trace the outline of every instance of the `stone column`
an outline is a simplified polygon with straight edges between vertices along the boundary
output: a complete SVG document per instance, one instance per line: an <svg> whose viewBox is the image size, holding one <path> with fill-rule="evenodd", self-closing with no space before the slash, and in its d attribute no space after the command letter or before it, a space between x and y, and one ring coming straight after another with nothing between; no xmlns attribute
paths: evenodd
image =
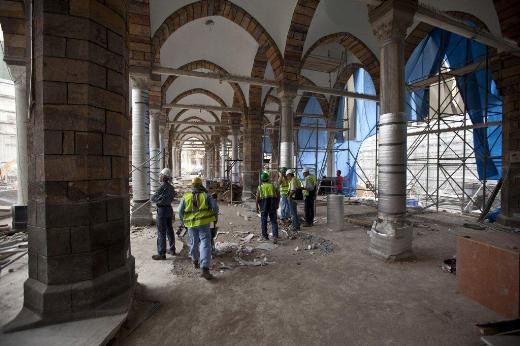
<svg viewBox="0 0 520 346"><path fill-rule="evenodd" d="M220 150L220 138L214 138L213 141L213 145L214 165L214 176L216 179L221 178L220 171L221 160L220 155L219 148Z"/></svg>
<svg viewBox="0 0 520 346"><path fill-rule="evenodd" d="M239 143L240 127L235 125L232 129L232 142L231 146L232 148L232 152L231 159L234 160L239 160ZM232 173L232 177L231 179L233 183L239 183L240 181L240 162L236 161L234 161L233 164Z"/></svg>
<svg viewBox="0 0 520 346"><path fill-rule="evenodd" d="M179 142L177 142L177 148L176 159L177 163L176 172L177 176L180 177L182 176L182 149Z"/></svg>
<svg viewBox="0 0 520 346"><path fill-rule="evenodd" d="M129 117L128 110L128 54L126 42L127 36L127 1L114 0L109 3L87 2L77 7L75 2L61 2L41 0L34 1L33 15L38 25L33 37L35 74L34 79L34 106L30 117L28 134L29 172L28 182L31 197L28 202L28 221L29 247L28 278L24 285L24 303L22 311L14 320L4 327L4 331L11 331L55 323L127 312L135 283L134 260L131 254L129 237L128 150ZM100 21L99 12L106 15Z"/></svg>
<svg viewBox="0 0 520 346"><path fill-rule="evenodd" d="M221 142L221 151L220 155L221 159L220 170L220 176L224 179L226 179L227 178L226 169L227 164L226 159L228 159L226 152L227 143L226 142L226 137L223 136Z"/></svg>
<svg viewBox="0 0 520 346"><path fill-rule="evenodd" d="M281 168L284 166L280 166L280 157L279 153L280 141L280 129L278 128L273 128L275 129L270 129L267 131L272 148L271 164L275 167Z"/></svg>
<svg viewBox="0 0 520 346"><path fill-rule="evenodd" d="M405 106L404 57L404 41L406 34L406 29L413 23L413 16L417 6L417 0L393 0L385 2L370 11L369 16L375 34L381 46L381 101L380 108L378 152L378 171L379 179L378 202L378 218L370 233L370 245L369 249L371 253L386 260L396 260L405 259L413 256L412 249L412 228L406 220L406 205L407 125L404 110Z"/></svg>
<svg viewBox="0 0 520 346"><path fill-rule="evenodd" d="M260 110L250 110L246 118L247 119L243 138L244 142L243 153L243 191L242 198L245 200L252 199L256 192L259 182L259 176L262 170L262 116Z"/></svg>
<svg viewBox="0 0 520 346"><path fill-rule="evenodd" d="M334 162L335 164L334 155L334 133L332 132L328 132L327 134L328 138L327 143L327 176L329 177L333 177L336 175L335 172Z"/></svg>
<svg viewBox="0 0 520 346"><path fill-rule="evenodd" d="M215 170L214 163L214 150L213 143L212 145L211 143L206 146L206 153L208 160L208 172L207 179L211 179L210 180L214 178L214 168Z"/></svg>
<svg viewBox="0 0 520 346"><path fill-rule="evenodd" d="M293 168L293 160L295 152L294 147L294 120L293 105L296 94L296 88L289 86L282 86L279 92L279 96L281 103L280 133L280 167Z"/></svg>
<svg viewBox="0 0 520 346"><path fill-rule="evenodd" d="M149 142L150 150L150 182L151 188L150 192L151 194L155 193L160 185L159 179L160 167L160 137L159 120L160 112L157 110L152 110L150 113L150 138Z"/></svg>
<svg viewBox="0 0 520 346"><path fill-rule="evenodd" d="M17 203L12 208L12 229L24 230L27 226L27 213L28 191L28 163L27 140L27 131L28 123L26 89L26 75L25 66L18 66L10 65L9 68L14 79L15 93L16 115L17 157L16 155L17 164Z"/></svg>
<svg viewBox="0 0 520 346"><path fill-rule="evenodd" d="M520 119L520 58L512 55L503 53L493 67L494 71L493 78L496 82L503 100L502 139L502 166L503 184L501 190L501 213L497 219L499 223L512 227L520 227Z"/></svg>
<svg viewBox="0 0 520 346"><path fill-rule="evenodd" d="M166 128L164 124L160 124L159 131L159 149L160 153L159 164L160 170L161 170L167 166L165 166L166 158L166 149L167 137Z"/></svg>
<svg viewBox="0 0 520 346"><path fill-rule="evenodd" d="M148 88L149 82L146 78L132 77L132 177L133 207L131 211L131 223L134 225L148 225L152 224L152 218L151 207L149 201L150 196L149 179L149 164L147 152L148 145L147 130L148 107L149 93Z"/></svg>

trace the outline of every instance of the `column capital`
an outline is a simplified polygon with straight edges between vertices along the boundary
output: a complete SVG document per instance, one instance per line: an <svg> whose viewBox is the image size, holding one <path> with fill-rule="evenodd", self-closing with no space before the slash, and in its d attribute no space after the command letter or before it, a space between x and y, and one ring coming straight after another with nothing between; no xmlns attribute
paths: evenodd
<svg viewBox="0 0 520 346"><path fill-rule="evenodd" d="M291 101L296 97L298 89L298 86L292 82L286 81L281 81L278 90L278 98L279 96L281 102L286 101Z"/></svg>
<svg viewBox="0 0 520 346"><path fill-rule="evenodd" d="M413 22L413 18L418 6L418 0L386 0L380 5L374 8L369 11L369 21L371 22L374 34L378 40L382 45L397 40L403 40L406 36L406 30Z"/></svg>
<svg viewBox="0 0 520 346"><path fill-rule="evenodd" d="M151 83L151 79L149 75L139 74L130 74L130 78L132 85L133 88L143 89L148 90L150 87Z"/></svg>
<svg viewBox="0 0 520 346"><path fill-rule="evenodd" d="M7 65L14 82L15 86L25 86L26 82L26 69L25 65Z"/></svg>

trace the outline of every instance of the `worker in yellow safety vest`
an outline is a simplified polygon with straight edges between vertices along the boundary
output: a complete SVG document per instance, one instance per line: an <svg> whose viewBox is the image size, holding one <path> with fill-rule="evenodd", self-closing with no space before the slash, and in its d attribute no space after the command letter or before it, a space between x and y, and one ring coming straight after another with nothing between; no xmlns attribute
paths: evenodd
<svg viewBox="0 0 520 346"><path fill-rule="evenodd" d="M278 182L280 193L280 213L281 221L285 223L290 217L290 209L288 197L289 191L290 190L289 181L286 175L287 170L284 166L280 172L281 174Z"/></svg>
<svg viewBox="0 0 520 346"><path fill-rule="evenodd" d="M304 227L312 227L314 220L314 202L316 198L316 190L317 182L316 177L310 174L308 168L304 168L303 172L304 180L303 192L304 198L304 202L305 222Z"/></svg>
<svg viewBox="0 0 520 346"><path fill-rule="evenodd" d="M216 201L210 196L202 185L202 181L199 176L192 179L192 191L184 194L179 206L179 217L181 222L188 230L190 245L190 256L193 262L195 268L202 268L200 276L208 280L214 278L209 271L211 260L211 235L210 224L218 222L218 215L219 211Z"/></svg>
<svg viewBox="0 0 520 346"><path fill-rule="evenodd" d="M275 244L277 243L278 237L277 211L279 202L279 193L273 183L269 182L270 177L268 173L264 172L261 175L261 183L258 187L256 197L256 211L261 213L261 239L265 241L269 240L267 229L267 220L269 217L272 226L273 242Z"/></svg>
<svg viewBox="0 0 520 346"><path fill-rule="evenodd" d="M289 189L288 198L290 210L291 218L291 226L293 231L296 232L300 231L300 221L297 212L297 201L301 201L303 199L302 192L302 186L300 180L294 175L296 174L290 168L286 173L289 183Z"/></svg>

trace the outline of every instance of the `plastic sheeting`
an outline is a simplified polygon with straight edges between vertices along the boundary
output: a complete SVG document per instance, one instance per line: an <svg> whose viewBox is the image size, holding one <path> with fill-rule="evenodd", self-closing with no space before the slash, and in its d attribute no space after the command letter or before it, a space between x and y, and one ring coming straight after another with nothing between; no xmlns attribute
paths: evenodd
<svg viewBox="0 0 520 346"><path fill-rule="evenodd" d="M437 74L439 64L446 68L456 69L472 63L484 61L486 54L486 47L482 44L443 30L436 28L418 45L407 62L405 69L405 78L408 83L433 75ZM456 77L456 82L470 119L473 124L478 124L502 120L502 100L498 93L496 85L491 78L491 71L482 68L478 70L463 76ZM501 159L502 151L502 130L501 126L473 129L473 141L479 179L484 180L498 180L502 175ZM412 121L424 120L429 115L429 88L407 92L406 100L408 119Z"/></svg>
<svg viewBox="0 0 520 346"><path fill-rule="evenodd" d="M307 168L316 175L319 175L325 167L325 150L327 146L327 132L319 129L325 127L326 123L323 118L303 117L300 123L301 126L315 127L315 129L300 129L297 136L298 166ZM309 98L303 113L314 114L324 114L317 99L313 96ZM298 173L301 179L301 169Z"/></svg>
<svg viewBox="0 0 520 346"><path fill-rule="evenodd" d="M378 113L377 103L374 101L355 99L348 102L354 102L353 113L349 122L351 126L355 124L355 131L348 132L356 135L352 138L347 133L346 137L343 133L336 134L336 141L334 153L334 159L336 170L341 170L344 178L344 194L348 196L355 196L357 187L358 175L363 176L364 174L356 165L360 147L366 139L376 134L376 129ZM376 95L374 84L368 72L363 69L358 69L353 73L354 83L354 92ZM343 126L345 99L341 97L338 109L336 124L341 127Z"/></svg>

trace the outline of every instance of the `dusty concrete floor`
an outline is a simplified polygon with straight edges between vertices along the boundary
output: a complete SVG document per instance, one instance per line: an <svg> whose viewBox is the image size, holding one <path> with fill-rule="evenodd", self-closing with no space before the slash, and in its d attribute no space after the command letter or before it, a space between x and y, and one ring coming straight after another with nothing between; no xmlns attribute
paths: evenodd
<svg viewBox="0 0 520 346"><path fill-rule="evenodd" d="M440 270L441 261L455 254L455 240L457 235L469 235L480 232L462 227L468 218L446 214L430 214L412 217L416 224L414 246L417 262L387 264L369 256L366 252L368 238L365 228L349 224L345 232L329 232L325 225L325 207L319 206L317 212L318 226L303 229L305 233L331 241L335 247L333 253L325 254L319 249L305 250L307 243L297 240L287 240L271 251L253 251L260 259L264 253L270 265L255 267L239 267L230 254L215 258L217 280L210 282L200 279L186 258L180 257L157 262L150 259L155 250L155 229L132 229L132 252L136 259L137 273L147 299L162 303L158 311L144 322L128 337L114 343L125 345L169 345L173 343L184 345L300 345L321 344L346 345L478 345L479 338L475 323L502 319L495 313L457 293L455 276ZM4 271L0 277L0 326L14 317L23 303L23 282L28 274L25 257L12 266L13 272ZM259 235L259 218L247 208L221 205L220 231L229 233L220 235L218 240L239 243L246 230ZM376 212L374 208L361 205L345 205L346 214L358 214L370 220ZM254 247L259 244L256 237L246 245ZM221 262L231 269L220 273Z"/></svg>
<svg viewBox="0 0 520 346"><path fill-rule="evenodd" d="M198 278L187 260L179 257L156 263L150 259L155 247L154 230L141 230L132 234L132 251L136 259L139 281L144 287L148 298L162 302L159 311L145 322L126 339L119 343L126 345L168 345L174 342L183 345L302 345L321 344L344 345L473 345L479 344L479 335L474 323L501 319L495 313L457 293L455 276L441 271L440 266L443 260L455 254L455 236L483 232L462 228L465 217L433 214L421 218L417 223L414 245L417 262L386 264L366 254L368 238L364 227L349 225L344 232L332 233L324 225L325 207L318 207L317 217L320 225L302 230L307 233L330 240L334 245L333 253L325 255L318 250L302 250L295 253L295 248L304 245L298 240L285 241L276 249L266 252L268 260L275 263L259 267L236 267L217 274L217 280L210 282ZM232 232L249 230L259 235L259 219L246 209L238 207L221 206L220 231L231 232L221 237L237 242ZM345 206L347 214L374 214L374 208L358 205ZM251 216L249 222L238 216L237 212ZM436 224L441 220L455 223L451 226ZM231 263L233 259L224 257L225 264ZM250 245L257 244L254 238Z"/></svg>

